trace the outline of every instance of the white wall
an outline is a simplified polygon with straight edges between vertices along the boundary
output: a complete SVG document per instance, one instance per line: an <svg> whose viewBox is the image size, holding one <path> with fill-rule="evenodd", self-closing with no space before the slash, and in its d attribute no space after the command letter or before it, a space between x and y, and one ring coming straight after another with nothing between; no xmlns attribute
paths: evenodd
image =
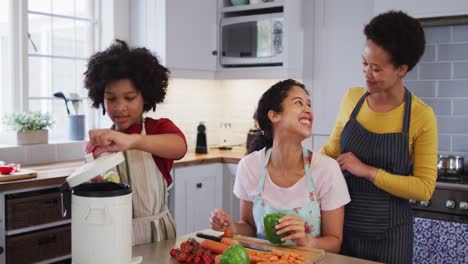
<svg viewBox="0 0 468 264"><path fill-rule="evenodd" d="M254 126L253 115L260 97L270 86L279 80L206 80L184 79L170 79L169 86L165 101L163 104L158 105L155 113L149 113L149 116L158 118L163 117L169 118L184 132L190 149L194 149L196 141L197 126L201 120L204 122L207 128L207 137L208 145L219 145L222 140L226 138L230 144L245 144L247 134L249 129ZM226 122L231 123L231 129L222 129L220 124Z"/></svg>

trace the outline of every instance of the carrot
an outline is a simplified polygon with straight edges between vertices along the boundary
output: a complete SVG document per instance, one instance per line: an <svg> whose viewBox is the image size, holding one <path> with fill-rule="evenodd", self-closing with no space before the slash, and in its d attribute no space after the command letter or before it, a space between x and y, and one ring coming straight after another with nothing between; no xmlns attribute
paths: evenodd
<svg viewBox="0 0 468 264"><path fill-rule="evenodd" d="M234 245L236 245L240 243L235 240L230 238L223 237L225 238L222 238L221 243L222 243L229 246Z"/></svg>
<svg viewBox="0 0 468 264"><path fill-rule="evenodd" d="M200 244L202 248L207 249L217 254L222 254L229 246L222 243L207 239L205 239L205 240L200 243L202 244Z"/></svg>
<svg viewBox="0 0 468 264"><path fill-rule="evenodd" d="M261 261L261 259L259 257L255 256L249 254L249 259L251 264L255 264Z"/></svg>
<svg viewBox="0 0 468 264"><path fill-rule="evenodd" d="M215 260L215 264L220 264L221 262L221 260L222 254L218 254L220 255L216 255Z"/></svg>
<svg viewBox="0 0 468 264"><path fill-rule="evenodd" d="M226 227L224 231L223 237L230 238L232 238L234 235L233 230L231 228L227 227Z"/></svg>

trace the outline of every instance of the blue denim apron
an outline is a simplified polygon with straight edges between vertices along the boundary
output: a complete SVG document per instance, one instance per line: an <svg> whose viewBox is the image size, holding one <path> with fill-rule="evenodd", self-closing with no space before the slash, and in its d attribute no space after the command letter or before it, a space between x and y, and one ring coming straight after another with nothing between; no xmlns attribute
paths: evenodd
<svg viewBox="0 0 468 264"><path fill-rule="evenodd" d="M309 202L301 207L291 209L281 210L275 208L262 198L262 194L264 187L265 178L267 173L267 168L272 150L270 147L267 151L262 170L262 174L257 188L257 192L253 206L253 214L257 230L257 237L264 239L266 239L263 217L268 214L281 212L287 215L291 214L301 217L305 222L306 233L313 237L317 237L320 236L321 222L321 215L320 208L315 191L310 173L310 161L308 149L303 148L304 166L305 175L308 189L308 193L303 195L308 195L310 202ZM292 241L287 241L287 244L292 244Z"/></svg>
<svg viewBox="0 0 468 264"><path fill-rule="evenodd" d="M344 236L341 253L355 257L388 263L396 263L400 264L412 262L413 238L412 212L408 200L397 197L382 190L366 179L354 176L348 171L343 172L351 197L351 202L345 206ZM368 94L364 94L359 101L353 111L341 134L340 149L341 153L352 152L364 163L374 167L382 169L392 174L405 175L411 175L413 171L413 161L409 151L409 130L411 111L411 93L405 89L405 105L403 123L403 131L399 133L391 133L379 134L370 132L359 124L356 117Z"/></svg>

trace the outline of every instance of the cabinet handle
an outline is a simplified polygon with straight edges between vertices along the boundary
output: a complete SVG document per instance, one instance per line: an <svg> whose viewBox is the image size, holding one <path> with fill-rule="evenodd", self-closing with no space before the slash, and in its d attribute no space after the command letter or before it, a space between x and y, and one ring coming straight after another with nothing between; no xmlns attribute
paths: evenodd
<svg viewBox="0 0 468 264"><path fill-rule="evenodd" d="M215 56L218 55L218 51L217 50L214 50L210 53L213 53L211 54Z"/></svg>
<svg viewBox="0 0 468 264"><path fill-rule="evenodd" d="M202 188L202 183L197 183L196 186L199 190L200 189Z"/></svg>

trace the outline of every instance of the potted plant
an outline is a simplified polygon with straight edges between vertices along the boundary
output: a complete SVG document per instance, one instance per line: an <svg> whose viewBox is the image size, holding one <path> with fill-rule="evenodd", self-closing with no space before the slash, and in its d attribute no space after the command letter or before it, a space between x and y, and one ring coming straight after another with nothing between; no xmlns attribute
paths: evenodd
<svg viewBox="0 0 468 264"><path fill-rule="evenodd" d="M17 131L17 145L44 144L48 144L48 132L47 128L51 127L55 123L51 120L51 116L48 114L43 114L39 112L30 112L26 113L18 113L6 114L3 118L3 123L7 126Z"/></svg>

